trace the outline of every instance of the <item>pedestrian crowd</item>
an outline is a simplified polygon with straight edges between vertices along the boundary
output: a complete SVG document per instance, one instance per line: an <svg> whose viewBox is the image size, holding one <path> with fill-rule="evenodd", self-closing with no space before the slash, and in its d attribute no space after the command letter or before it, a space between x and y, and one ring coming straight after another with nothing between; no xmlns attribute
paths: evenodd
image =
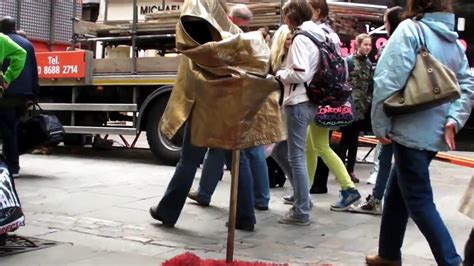
<svg viewBox="0 0 474 266"><path fill-rule="evenodd" d="M454 135L463 127L471 113L471 102L474 97L474 82L464 50L455 31L455 19L450 0L408 0L406 8L392 7L387 10L384 17L385 30L390 38L373 63L372 36L361 32L355 39L355 52L344 58L341 54L341 39L332 27L326 0L290 0L282 8L284 24L272 34L267 28L260 30L271 54L270 73L283 85L282 102L283 117L287 139L270 146L259 145L242 149L240 155L236 229L254 232L256 223L255 210L269 211L270 191L267 155L278 164L293 188L292 193L283 197L282 202L291 206L285 215L279 218L278 223L299 226L310 226L313 204L310 194L327 193L327 181L330 170L340 186L340 197L329 207L331 211L381 215L378 255L365 257L368 265L401 265L403 240L409 217L413 220L428 242L438 265L460 265L462 260L434 203L429 171L430 163L439 151L455 149ZM213 193L230 161L231 151L218 148L196 147L191 141L192 128L186 121L180 161L161 201L150 209L151 216L167 227L175 227L187 197L203 206L210 206ZM3 97L19 104L0 108L0 130L3 137L3 151L9 170L15 175L20 170L15 129L19 115L18 106L38 94L36 65L33 46L15 30L15 23L10 19L2 19L0 38L0 62L4 61L1 87L5 90ZM401 113L394 114L388 100L418 85L411 85L426 72L434 94L443 95L444 83L438 84L434 75L439 73L432 67L419 68L419 61L427 62L426 56L436 61L455 76L457 97L422 107L405 107L413 101L427 98L415 91L413 98L402 98L399 102ZM363 202L356 185L360 180L355 171L359 135L363 132L366 121L371 121L371 130L380 142L376 150L374 170L368 182L376 185ZM248 30L253 14L246 5L238 4L228 10L228 19L243 31ZM474 229L465 250L464 265L472 265L474 258ZM333 130L341 131L341 138L337 147L331 147L330 142ZM196 171L202 162L202 172L199 185L195 190L191 190ZM472 208L465 207L464 212L473 217Z"/></svg>
<svg viewBox="0 0 474 266"><path fill-rule="evenodd" d="M471 111L474 83L463 48L457 41L451 4L448 0L408 1L406 9L397 6L387 9L384 18L385 29L390 38L378 55L376 65L371 61L372 39L366 32L356 36L354 53L342 59L339 36L331 27L328 5L325 0L290 0L282 8L284 23L269 39L268 28L262 32L270 46L271 56L271 72L284 86L282 106L287 140L268 146L262 145L243 149L240 155L236 229L254 231L256 222L255 210L268 211L270 198L269 179L265 155L269 155L282 170L293 188L293 193L282 198L283 203L291 205L287 213L277 221L282 224L305 226L310 225L313 205L310 193L327 193L327 172L315 175L318 167L326 168L333 173L341 188L339 199L328 207L333 211L382 215L378 255L365 258L368 265L401 265L401 249L408 218L412 218L427 240L439 265L459 265L462 260L455 249L452 239L435 206L429 173L429 167L437 152L454 148L454 136L466 122ZM208 149L194 146L191 142L192 131L188 122L185 128L181 159L164 195L159 204L150 208L150 215L167 227L174 227L187 197L203 206L211 205L211 198L231 155L231 151L213 148ZM386 100L401 91L413 75L419 75L413 70L423 48L455 74L459 90L458 97L420 109L413 109L401 114L388 114L384 108ZM368 181L376 185L363 203L356 185L359 181L354 168L356 160L359 136L364 129L363 123L371 119L372 131L380 142L377 148L375 169ZM244 4L233 6L229 11L228 19L244 30L248 29L253 14ZM191 191L193 179L202 160L203 167L199 186ZM333 129L342 133L339 145L333 149L330 144ZM330 89L335 91L332 100L325 101L314 96L316 91L322 95ZM351 87L349 95L344 94L346 83ZM466 249L466 262L472 252Z"/></svg>

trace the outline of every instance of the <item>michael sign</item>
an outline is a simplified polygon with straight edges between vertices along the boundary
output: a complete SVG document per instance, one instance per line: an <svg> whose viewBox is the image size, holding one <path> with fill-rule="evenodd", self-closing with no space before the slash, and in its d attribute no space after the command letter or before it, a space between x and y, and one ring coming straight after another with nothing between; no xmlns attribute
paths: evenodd
<svg viewBox="0 0 474 266"><path fill-rule="evenodd" d="M140 15L144 16L145 15L153 13L157 13L171 11L179 11L183 3L181 2L170 2L166 3L164 0L161 4L157 4L155 5L151 4L147 5L140 5L139 7Z"/></svg>

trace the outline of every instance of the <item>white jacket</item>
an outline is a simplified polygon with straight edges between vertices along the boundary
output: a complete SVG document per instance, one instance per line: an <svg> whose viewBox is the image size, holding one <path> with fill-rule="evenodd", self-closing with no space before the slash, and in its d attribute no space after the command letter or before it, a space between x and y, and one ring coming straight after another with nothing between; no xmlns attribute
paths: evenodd
<svg viewBox="0 0 474 266"><path fill-rule="evenodd" d="M284 105L295 105L309 100L306 94L304 83L311 81L312 78L317 69L319 62L319 48L308 38L299 34L294 39L290 48L285 69L279 71L275 74L283 82L285 86ZM308 32L321 41L325 41L325 32L317 24L312 21L306 21L300 26L300 30Z"/></svg>

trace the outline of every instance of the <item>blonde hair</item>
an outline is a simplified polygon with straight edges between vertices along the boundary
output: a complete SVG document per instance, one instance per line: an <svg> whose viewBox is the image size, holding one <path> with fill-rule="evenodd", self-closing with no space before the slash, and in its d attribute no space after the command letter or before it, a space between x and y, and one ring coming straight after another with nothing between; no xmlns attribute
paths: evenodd
<svg viewBox="0 0 474 266"><path fill-rule="evenodd" d="M361 46L363 41L366 39L371 39L371 36L367 34L363 33L364 34L360 34L356 36L356 50L358 50L360 46Z"/></svg>
<svg viewBox="0 0 474 266"><path fill-rule="evenodd" d="M291 32L288 26L287 25L283 25L278 28L278 29L274 34L272 39L271 50L271 63L272 71L275 72L280 69L281 69L282 65L283 58L285 55L285 44L287 37Z"/></svg>

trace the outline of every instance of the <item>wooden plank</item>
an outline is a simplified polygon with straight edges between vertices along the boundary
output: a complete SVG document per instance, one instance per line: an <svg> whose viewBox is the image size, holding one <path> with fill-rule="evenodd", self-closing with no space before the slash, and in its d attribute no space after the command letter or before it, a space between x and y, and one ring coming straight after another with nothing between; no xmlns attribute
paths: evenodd
<svg viewBox="0 0 474 266"><path fill-rule="evenodd" d="M41 109L45 111L91 111L110 112L114 111L125 112L134 112L138 111L137 104L118 104L102 103L98 104L82 103L74 103L76 104L68 103L39 103Z"/></svg>
<svg viewBox="0 0 474 266"><path fill-rule="evenodd" d="M99 127L79 126L64 126L64 129L66 133L77 134L100 134L121 135L136 135L138 131L134 128L120 127Z"/></svg>
<svg viewBox="0 0 474 266"><path fill-rule="evenodd" d="M137 72L140 73L169 72L174 72L178 69L179 61L179 56L175 57L145 57L137 58ZM94 59L94 74L119 73L127 73L131 71L132 62L132 58L110 58L106 59Z"/></svg>

